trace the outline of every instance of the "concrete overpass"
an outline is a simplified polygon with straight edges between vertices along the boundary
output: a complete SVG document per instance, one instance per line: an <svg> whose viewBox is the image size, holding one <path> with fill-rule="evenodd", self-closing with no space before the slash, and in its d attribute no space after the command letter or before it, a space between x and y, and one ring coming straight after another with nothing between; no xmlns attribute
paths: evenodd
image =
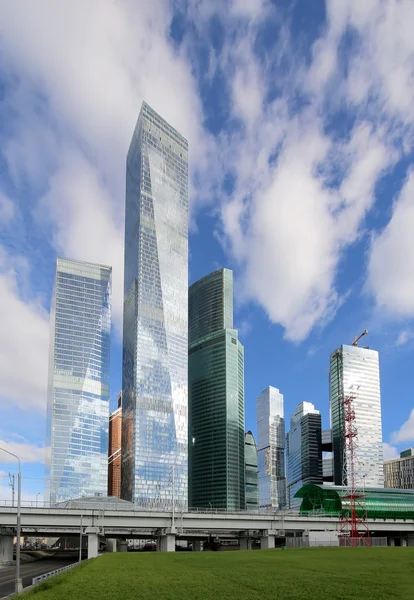
<svg viewBox="0 0 414 600"><path fill-rule="evenodd" d="M22 535L49 537L74 536L79 535L81 527L84 534L88 536L88 555L92 557L98 553L99 538L116 539L146 538L153 537L158 538L159 548L166 551L174 550L176 537L184 539L200 539L208 535L221 536L235 535L245 541L253 537L260 538L262 548L274 547L276 536L284 536L286 532L301 534L311 531L339 531L340 525L339 518L321 515L304 516L287 511L265 512L241 512L237 513L208 511L202 512L186 512L146 511L138 507L122 509L103 508L22 507L21 512L21 521ZM9 560L17 518L17 509L9 506L0 506L0 560ZM379 532L383 535L402 534L414 539L414 520L370 519L369 526L371 531Z"/></svg>

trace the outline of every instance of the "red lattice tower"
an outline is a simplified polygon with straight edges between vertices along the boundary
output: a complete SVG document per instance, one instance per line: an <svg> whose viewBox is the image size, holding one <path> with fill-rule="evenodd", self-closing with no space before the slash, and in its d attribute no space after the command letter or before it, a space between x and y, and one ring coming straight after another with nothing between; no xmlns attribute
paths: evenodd
<svg viewBox="0 0 414 600"><path fill-rule="evenodd" d="M356 489L356 471L355 467L356 457L356 452L358 445L358 433L355 421L355 413L353 405L356 395L351 394L341 399L343 419L343 476L342 480L344 491L342 498L342 506L340 532L340 536L343 541L343 545L355 546L359 546L363 545L370 546L370 536L367 519L365 495Z"/></svg>

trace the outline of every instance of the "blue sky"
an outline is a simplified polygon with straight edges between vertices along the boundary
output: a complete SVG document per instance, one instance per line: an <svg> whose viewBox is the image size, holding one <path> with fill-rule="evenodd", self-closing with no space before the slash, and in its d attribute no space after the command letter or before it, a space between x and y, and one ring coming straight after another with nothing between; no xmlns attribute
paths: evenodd
<svg viewBox="0 0 414 600"><path fill-rule="evenodd" d="M66 1L39 0L32 6L10 0L0 2L0 444L23 457L23 496L29 500L42 490L49 325L48 316L56 255L113 265L112 406L120 387L125 156L142 100L146 101L190 140L190 283L218 267L231 267L235 274L235 322L245 347L246 428L255 429L255 398L266 385L274 385L284 393L287 418L303 399L314 403L329 426L328 369L330 352L368 327L367 345L380 351L383 432L386 458L414 443L414 404L410 379L414 342L414 254L411 242L414 223L414 41L411 30L414 11L412 0L318 1L213 0L134 2L130 0ZM0 461L0 498L10 496L6 475L14 464Z"/></svg>

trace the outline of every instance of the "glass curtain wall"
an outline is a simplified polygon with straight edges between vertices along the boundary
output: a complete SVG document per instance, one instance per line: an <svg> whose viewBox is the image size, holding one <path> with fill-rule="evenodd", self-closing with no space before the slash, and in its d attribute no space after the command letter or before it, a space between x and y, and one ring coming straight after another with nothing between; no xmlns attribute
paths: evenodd
<svg viewBox="0 0 414 600"><path fill-rule="evenodd" d="M56 277L52 301L47 423L47 445L50 449L46 462L46 499L53 503L77 497L99 494L106 495L107 489L108 420L109 416L111 298L111 267L57 258Z"/></svg>
<svg viewBox="0 0 414 600"><path fill-rule="evenodd" d="M187 506L188 484L188 197L188 144L185 138L181 135L148 105L143 103L127 157L125 231L123 360L122 382L123 398L122 449L122 475L121 492L122 498L150 508L171 508L173 499L178 509Z"/></svg>

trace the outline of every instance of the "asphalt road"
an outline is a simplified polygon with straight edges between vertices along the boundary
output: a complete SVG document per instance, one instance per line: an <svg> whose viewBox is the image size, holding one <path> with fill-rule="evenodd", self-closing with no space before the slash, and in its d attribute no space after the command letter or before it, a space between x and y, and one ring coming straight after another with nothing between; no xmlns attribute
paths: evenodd
<svg viewBox="0 0 414 600"><path fill-rule="evenodd" d="M22 564L20 569L23 586L24 587L32 584L32 578L41 575L68 565L78 560L73 556L69 558L61 558L40 560ZM0 599L14 592L15 578L15 566L0 566Z"/></svg>

